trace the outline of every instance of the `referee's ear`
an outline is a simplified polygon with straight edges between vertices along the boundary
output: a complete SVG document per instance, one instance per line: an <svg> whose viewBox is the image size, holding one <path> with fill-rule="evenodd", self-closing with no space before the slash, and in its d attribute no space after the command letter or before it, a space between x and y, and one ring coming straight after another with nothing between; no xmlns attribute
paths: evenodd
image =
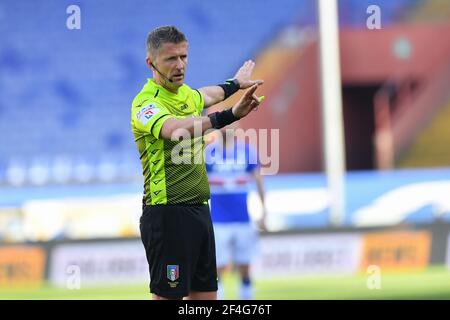
<svg viewBox="0 0 450 320"><path fill-rule="evenodd" d="M146 63L149 68L153 71L152 67L152 63L150 58L147 54L146 59Z"/></svg>

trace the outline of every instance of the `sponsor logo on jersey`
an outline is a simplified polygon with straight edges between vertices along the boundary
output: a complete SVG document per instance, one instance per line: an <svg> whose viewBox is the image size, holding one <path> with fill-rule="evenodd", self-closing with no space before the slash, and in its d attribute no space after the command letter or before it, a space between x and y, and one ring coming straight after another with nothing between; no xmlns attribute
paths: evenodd
<svg viewBox="0 0 450 320"><path fill-rule="evenodd" d="M150 105L143 107L136 115L137 120L141 122L144 125L146 125L153 115L154 115L160 111L154 104L150 104Z"/></svg>

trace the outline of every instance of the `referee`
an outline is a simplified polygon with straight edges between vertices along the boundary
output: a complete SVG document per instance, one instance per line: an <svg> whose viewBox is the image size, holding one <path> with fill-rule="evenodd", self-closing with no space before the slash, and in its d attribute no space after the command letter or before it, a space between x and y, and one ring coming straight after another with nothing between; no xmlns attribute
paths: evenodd
<svg viewBox="0 0 450 320"><path fill-rule="evenodd" d="M147 38L146 63L152 71L153 75L133 100L131 112L131 126L140 156L144 179L143 211L140 221L141 238L145 249L150 271L150 290L153 299L216 299L217 285L217 275L214 236L208 203L210 192L204 160L204 147L202 135L209 129L220 129L240 119L259 106L259 99L254 93L263 80L250 80L254 65L253 61L246 61L233 78L218 85L192 89L184 83L188 54L188 42L184 34L172 26L164 26L151 31ZM238 102L231 108L205 116L201 116L203 110L226 99L240 89L248 89Z"/></svg>

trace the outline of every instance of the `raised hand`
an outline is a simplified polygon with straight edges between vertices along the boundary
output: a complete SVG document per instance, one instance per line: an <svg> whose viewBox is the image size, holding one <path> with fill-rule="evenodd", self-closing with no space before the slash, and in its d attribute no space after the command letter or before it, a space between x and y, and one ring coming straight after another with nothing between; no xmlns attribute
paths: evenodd
<svg viewBox="0 0 450 320"><path fill-rule="evenodd" d="M237 72L234 77L238 82L241 90L242 89L246 89L254 85L255 84L259 84L257 85L263 84L264 80L250 80L255 64L252 60L247 60L240 68Z"/></svg>

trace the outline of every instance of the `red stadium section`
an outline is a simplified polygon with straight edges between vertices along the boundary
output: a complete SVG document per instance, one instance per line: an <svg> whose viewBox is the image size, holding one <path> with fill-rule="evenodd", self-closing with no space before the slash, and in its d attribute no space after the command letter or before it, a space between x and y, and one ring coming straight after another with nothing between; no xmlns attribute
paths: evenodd
<svg viewBox="0 0 450 320"><path fill-rule="evenodd" d="M450 41L435 41L450 31L450 24L416 25L395 26L379 30L348 29L340 32L341 60L341 74L343 85L344 113L347 163L348 169L391 168L411 145L419 133L433 118L436 113L448 100L448 84L450 80ZM322 171L322 158L320 89L318 70L318 42L300 33L297 37L307 38L293 47L281 36L257 58L255 76L267 80L258 93L267 97L262 108L252 118L242 120L243 129L255 128L280 129L280 172ZM391 148L386 147L386 129L392 142ZM383 98L389 93L389 104L384 103Z"/></svg>

